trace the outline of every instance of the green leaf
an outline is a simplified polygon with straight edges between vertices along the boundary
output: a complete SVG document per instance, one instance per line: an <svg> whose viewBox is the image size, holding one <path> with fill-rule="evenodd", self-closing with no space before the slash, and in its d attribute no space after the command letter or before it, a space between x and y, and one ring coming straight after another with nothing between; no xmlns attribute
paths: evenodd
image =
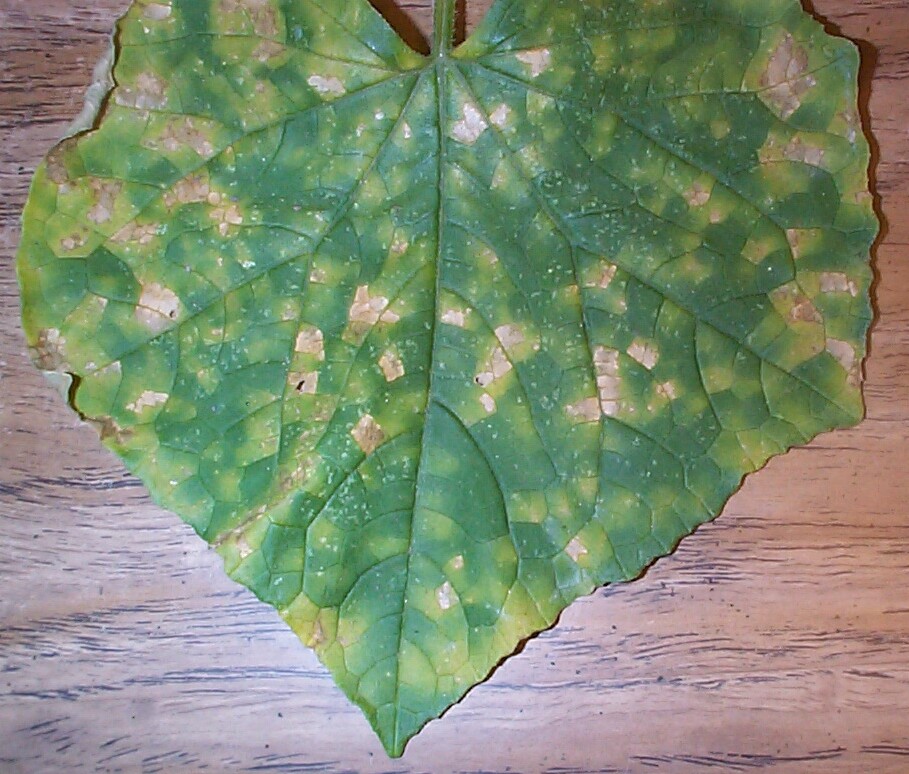
<svg viewBox="0 0 909 774"><path fill-rule="evenodd" d="M180 515L223 555L228 573L276 609L365 713L391 755L576 598L605 583L632 579L721 509L744 476L787 448L862 418L861 367L870 318L868 251L878 228L867 189L868 150L856 108L857 49L829 35L793 0L499 0L465 44L450 48L452 0L438 3L434 54L424 58L407 47L365 0L140 0L118 24L113 90L91 129L61 143L38 170L27 207L19 265L27 336L39 368L71 375L70 401L163 505Z"/></svg>

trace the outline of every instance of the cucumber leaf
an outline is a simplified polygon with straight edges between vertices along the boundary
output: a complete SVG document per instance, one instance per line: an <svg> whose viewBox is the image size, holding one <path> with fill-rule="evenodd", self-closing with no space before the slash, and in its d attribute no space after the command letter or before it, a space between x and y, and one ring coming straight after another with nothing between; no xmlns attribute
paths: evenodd
<svg viewBox="0 0 909 774"><path fill-rule="evenodd" d="M60 143L37 171L26 211L18 263L26 334L38 368L67 377L70 403L162 503L186 521L223 556L228 574L275 608L365 713L391 756L573 600L604 584L632 579L720 510L745 476L788 448L862 419L861 370L871 312L869 250L878 228L868 189L869 152L856 107L857 50L829 34L793 0L497 0L474 34L452 48L453 0L437 0L434 52L424 57L408 48L366 0L137 0L117 26L112 87L91 126Z"/></svg>

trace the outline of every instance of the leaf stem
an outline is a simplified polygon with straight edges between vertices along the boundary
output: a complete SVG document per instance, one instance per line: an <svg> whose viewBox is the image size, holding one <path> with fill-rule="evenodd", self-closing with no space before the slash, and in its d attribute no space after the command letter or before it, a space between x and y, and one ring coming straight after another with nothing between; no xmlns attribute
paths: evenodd
<svg viewBox="0 0 909 774"><path fill-rule="evenodd" d="M434 24L432 53L437 58L444 58L450 53L453 43L457 0L434 0Z"/></svg>

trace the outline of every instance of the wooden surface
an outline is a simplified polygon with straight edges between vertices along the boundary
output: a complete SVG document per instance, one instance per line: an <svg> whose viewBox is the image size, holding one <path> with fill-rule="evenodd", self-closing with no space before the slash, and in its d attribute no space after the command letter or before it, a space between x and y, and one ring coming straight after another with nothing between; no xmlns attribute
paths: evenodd
<svg viewBox="0 0 909 774"><path fill-rule="evenodd" d="M403 760L389 761L365 721L273 612L223 576L219 561L176 517L152 506L143 489L75 418L26 360L13 265L20 213L34 166L80 108L82 94L124 0L0 0L0 531L0 771L553 772L628 772L651 771L909 772L909 451L906 444L909 394L909 0L815 0L831 27L864 42L869 122L879 149L876 190L889 223L877 249L876 320L867 372L868 419L856 429L828 435L775 461L748 482L722 515L634 584L603 590L567 609L556 627L538 637L412 742ZM425 3L399 4L425 24ZM489 3L468 3L471 25Z"/></svg>

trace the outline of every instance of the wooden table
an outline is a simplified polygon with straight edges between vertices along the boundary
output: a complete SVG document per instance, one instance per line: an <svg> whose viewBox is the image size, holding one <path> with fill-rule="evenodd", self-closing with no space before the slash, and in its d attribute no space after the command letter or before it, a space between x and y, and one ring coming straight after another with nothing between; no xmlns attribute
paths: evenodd
<svg viewBox="0 0 909 774"><path fill-rule="evenodd" d="M389 761L365 721L274 613L224 576L218 559L176 517L153 506L139 483L99 446L94 430L81 424L28 362L22 337L12 257L18 240L18 219L33 168L75 114L115 18L128 0L0 0L0 251L0 718L0 772L114 771L461 772L619 772L658 771L907 772L909 768L909 456L906 443L909 389L909 0L815 0L830 27L864 42L866 112L877 146L876 185L887 224L876 253L878 314L867 371L868 419L856 429L831 434L777 459L748 482L717 522L704 528L636 583L600 591L568 608L555 628L541 635L412 742L403 760ZM427 2L401 4L425 28ZM489 3L469 3L471 26Z"/></svg>

